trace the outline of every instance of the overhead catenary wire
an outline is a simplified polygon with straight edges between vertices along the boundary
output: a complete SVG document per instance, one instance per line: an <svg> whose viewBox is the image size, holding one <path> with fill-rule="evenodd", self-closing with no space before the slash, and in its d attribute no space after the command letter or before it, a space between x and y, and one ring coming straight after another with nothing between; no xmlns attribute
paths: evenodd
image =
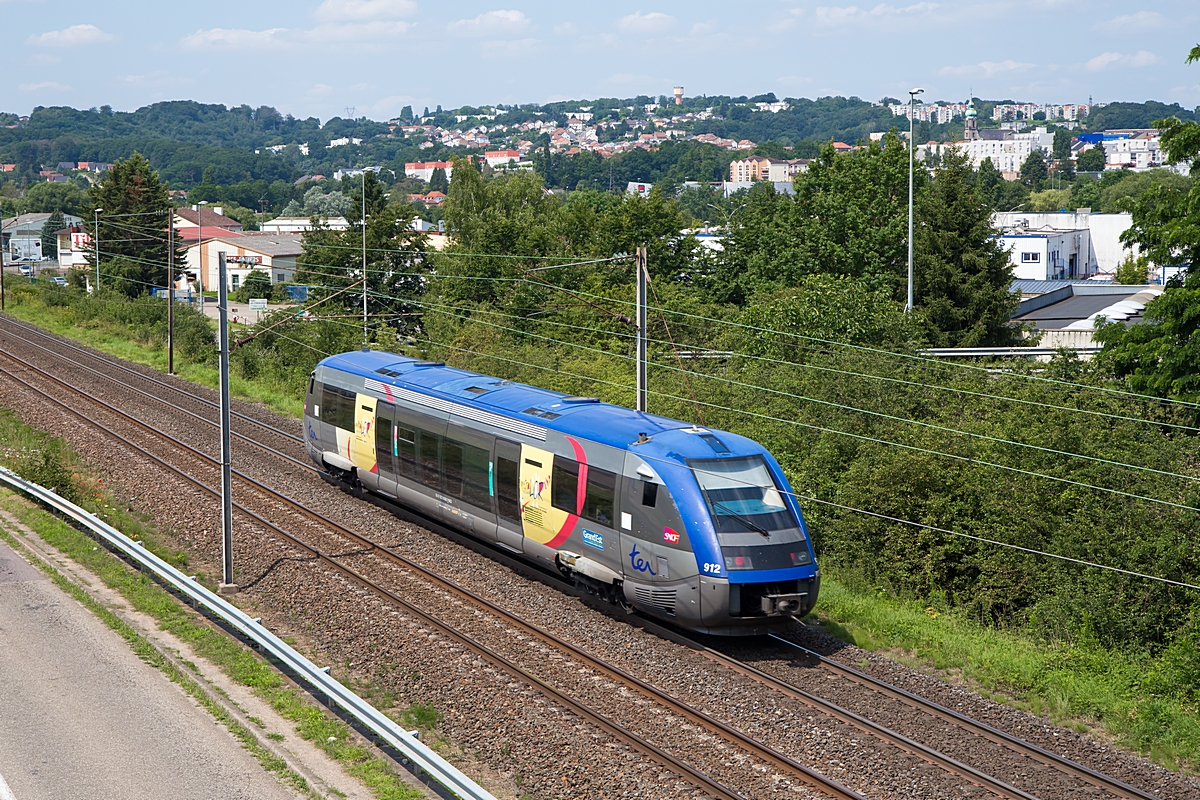
<svg viewBox="0 0 1200 800"><path fill-rule="evenodd" d="M1064 457L1076 458L1123 468L1138 470L1196 482L1200 477L1192 476L1051 448L952 428L834 402L781 391L722 377L682 369L658 363L657 368L682 372L688 375L695 375L720 382L783 396L798 400L827 406L936 430L959 436L1030 449ZM987 461L876 438L795 421L779 420L792 424L827 432L920 450L924 452L973 461L980 464L1042 477L1053 480L1060 480L1103 491L1110 491L1133 496L1115 489L1083 483ZM503 330L535 338L554 344L560 344L594 353L625 360L634 360L629 356L575 343L543 336L480 320L484 324ZM727 410L733 410L724 407L698 401L693 397L690 402ZM437 307L426 304L413 303L418 306ZM685 398L674 398L688 402ZM776 418L765 416L768 420Z"/></svg>
<svg viewBox="0 0 1200 800"><path fill-rule="evenodd" d="M918 522L859 508L788 490L779 490L799 501L803 500L837 508L894 523L928 530L1020 552L1105 571L1117 573L1192 590L1200 590L1198 585L1059 554ZM523 366L552 371L579 379L620 386L616 383L595 377L564 372L555 368L515 360L489 353L480 353L423 337L413 337L429 344L473 355L479 355ZM697 467L655 457L649 459L696 471ZM336 359L337 355L328 353L306 343L291 340L320 354ZM729 479L728 475L721 473L722 478Z"/></svg>

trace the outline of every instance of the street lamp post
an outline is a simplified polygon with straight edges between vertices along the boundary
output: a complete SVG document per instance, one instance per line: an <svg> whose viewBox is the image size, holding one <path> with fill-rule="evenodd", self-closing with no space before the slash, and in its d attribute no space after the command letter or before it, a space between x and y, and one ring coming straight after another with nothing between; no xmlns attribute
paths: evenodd
<svg viewBox="0 0 1200 800"><path fill-rule="evenodd" d="M924 90L919 87L909 91L910 97L910 107L909 111L910 125L909 154L910 153L908 199L908 262L907 301L905 312L910 313L914 306L914 279L913 256L913 183L914 161L914 112L915 98L918 94L922 94Z"/></svg>
<svg viewBox="0 0 1200 800"><path fill-rule="evenodd" d="M94 291L98 293L100 285L100 242L98 216L105 209L97 208L94 211L94 228L93 230L96 282Z"/></svg>
<svg viewBox="0 0 1200 800"><path fill-rule="evenodd" d="M365 351L369 345L368 322L368 295L366 239L366 180L367 170L364 168L362 187L362 260L363 282L363 347Z"/></svg>

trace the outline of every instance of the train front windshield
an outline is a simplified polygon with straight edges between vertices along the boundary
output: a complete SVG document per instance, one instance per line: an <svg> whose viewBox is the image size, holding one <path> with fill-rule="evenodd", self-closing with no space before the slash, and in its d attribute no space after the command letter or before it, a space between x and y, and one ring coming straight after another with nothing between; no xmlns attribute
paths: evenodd
<svg viewBox="0 0 1200 800"><path fill-rule="evenodd" d="M689 460L705 499L720 544L726 571L769 570L809 565L812 561L803 532L775 482L761 455L725 459Z"/></svg>
<svg viewBox="0 0 1200 800"><path fill-rule="evenodd" d="M693 460L689 462L706 499L715 529L719 533L770 533L798 528L798 523L772 478L764 459L758 455L737 458Z"/></svg>

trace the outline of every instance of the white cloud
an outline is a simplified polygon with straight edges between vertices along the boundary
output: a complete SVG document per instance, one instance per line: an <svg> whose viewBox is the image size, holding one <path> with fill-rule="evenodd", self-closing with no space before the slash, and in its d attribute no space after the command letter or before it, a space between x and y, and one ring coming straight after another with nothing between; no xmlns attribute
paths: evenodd
<svg viewBox="0 0 1200 800"><path fill-rule="evenodd" d="M770 24L770 29L777 31L785 31L791 29L805 13L805 9L801 8L793 8L788 10L788 16L777 22Z"/></svg>
<svg viewBox="0 0 1200 800"><path fill-rule="evenodd" d="M616 23L617 28L627 33L638 34L650 34L665 31L673 27L676 23L676 17L660 12L651 12L643 15L640 11L618 19Z"/></svg>
<svg viewBox="0 0 1200 800"><path fill-rule="evenodd" d="M1129 67L1131 68L1151 66L1160 63L1160 59L1154 54L1144 50L1128 55L1116 52L1105 52L1087 61L1083 66L1087 71L1095 72L1102 71L1113 66Z"/></svg>
<svg viewBox="0 0 1200 800"><path fill-rule="evenodd" d="M384 19L411 16L417 11L417 4L412 0L324 0L314 13L318 20L334 22Z"/></svg>
<svg viewBox="0 0 1200 800"><path fill-rule="evenodd" d="M984 61L977 64L952 67L948 66L940 69L937 74L946 75L980 75L985 78L990 78L996 75L1009 72L1021 72L1033 69L1038 65L1030 63L1016 61L1010 59L1000 62Z"/></svg>
<svg viewBox="0 0 1200 800"><path fill-rule="evenodd" d="M553 31L557 36L575 36L578 32L578 26L572 22L565 22L554 26Z"/></svg>
<svg viewBox="0 0 1200 800"><path fill-rule="evenodd" d="M298 38L312 42L363 42L401 36L413 27L414 23L399 21L377 21L366 23L322 24L311 30L301 32Z"/></svg>
<svg viewBox="0 0 1200 800"><path fill-rule="evenodd" d="M817 7L815 12L818 23L826 25L835 25L881 19L886 17L907 16L913 16L921 14L927 14L939 7L939 3L925 2L919 2L908 6L899 7L888 4L879 4L869 9L854 6L842 7Z"/></svg>
<svg viewBox="0 0 1200 800"><path fill-rule="evenodd" d="M309 96L314 97L319 97L326 96L332 93L334 87L321 83L316 83L305 93Z"/></svg>
<svg viewBox="0 0 1200 800"><path fill-rule="evenodd" d="M34 45L54 47L69 47L106 42L112 40L113 36L102 31L93 24L79 24L57 31L52 31L29 37L26 42Z"/></svg>
<svg viewBox="0 0 1200 800"><path fill-rule="evenodd" d="M1113 33L1123 33L1131 31L1139 31L1159 29L1165 26L1166 20L1160 13L1152 11L1140 11L1133 14L1119 16L1111 20L1099 23L1093 27L1097 30L1101 30Z"/></svg>
<svg viewBox="0 0 1200 800"><path fill-rule="evenodd" d="M533 53L541 42L533 37L516 40L490 40L483 43L481 52L483 57L494 60L507 60L527 56Z"/></svg>
<svg viewBox="0 0 1200 800"><path fill-rule="evenodd" d="M41 91L45 90L64 91L70 90L73 87L57 82L49 81L44 82L20 84L17 88L21 91L26 92Z"/></svg>
<svg viewBox="0 0 1200 800"><path fill-rule="evenodd" d="M213 28L206 30L200 30L182 40L184 47L191 49L229 49L278 47L285 43L279 35L288 31L286 28L275 28L259 31L240 29Z"/></svg>
<svg viewBox="0 0 1200 800"><path fill-rule="evenodd" d="M700 22L694 23L690 30L690 34L694 36L702 36L711 34L719 30L721 26L714 20L702 23Z"/></svg>
<svg viewBox="0 0 1200 800"><path fill-rule="evenodd" d="M274 28L263 30L213 28L199 31L183 39L182 44L186 49L201 50L276 49L297 46L305 43L318 44L348 44L373 42L402 36L413 27L414 23L396 20L366 22L322 23L311 29Z"/></svg>
<svg viewBox="0 0 1200 800"><path fill-rule="evenodd" d="M522 12L518 10L494 10L481 14L473 19L464 19L449 23L446 29L453 34L463 36L475 36L496 35L523 30L529 27L530 19Z"/></svg>

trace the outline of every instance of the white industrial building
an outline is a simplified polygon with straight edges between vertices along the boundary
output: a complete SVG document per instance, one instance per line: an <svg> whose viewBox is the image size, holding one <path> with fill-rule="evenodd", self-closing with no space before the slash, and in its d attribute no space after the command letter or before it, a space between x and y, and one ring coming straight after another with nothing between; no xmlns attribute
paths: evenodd
<svg viewBox="0 0 1200 800"><path fill-rule="evenodd" d="M1112 274L1123 260L1137 252L1137 248L1126 247L1120 240L1120 236L1133 225L1130 213L1098 214L1082 208L1074 212L1035 213L1027 212L998 212L993 215L993 224L1002 231L1001 241L1010 249L1015 277L1032 279L1085 278L1099 274ZM1027 254L1041 253L1037 259ZM1073 254L1075 270L1071 270ZM1057 234L1071 234L1062 238Z"/></svg>

